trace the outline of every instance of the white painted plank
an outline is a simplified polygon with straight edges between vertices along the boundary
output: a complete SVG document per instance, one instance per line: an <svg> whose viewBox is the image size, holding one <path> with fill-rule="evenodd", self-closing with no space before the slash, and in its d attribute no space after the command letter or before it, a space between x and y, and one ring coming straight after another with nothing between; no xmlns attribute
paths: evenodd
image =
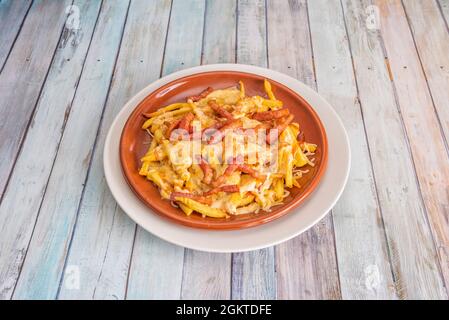
<svg viewBox="0 0 449 320"><path fill-rule="evenodd" d="M231 254L225 254L209 253L186 249L185 251L181 298L184 299L229 299L231 294ZM235 62L236 9L236 1L210 0L206 2L205 24L203 42L203 48L202 63L231 63Z"/></svg>
<svg viewBox="0 0 449 320"><path fill-rule="evenodd" d="M403 121L407 133L420 186L429 217L442 214L442 209L449 203L448 185L449 177L449 160L431 97L429 93L426 81L401 2L396 0L389 1L376 1L375 4L379 7L381 20L381 33L388 58L390 62L392 76ZM401 252L404 257L400 262L405 272L400 275L404 278L404 286L409 298L425 298L429 299L446 298L446 295L438 261L435 257L437 253L432 242L432 237L426 215L408 216L410 225L414 225L415 232L407 238L407 253L414 254L411 259L405 259L405 252ZM400 249L403 244L390 242L390 247L401 255ZM447 208L443 214L447 215Z"/></svg>
<svg viewBox="0 0 449 320"><path fill-rule="evenodd" d="M232 291L231 295L232 299L271 299L276 297L276 286L274 252L274 247L243 253L234 253L233 258ZM265 1L261 0L256 1L242 0L238 0L237 33L237 62L267 67L267 53L266 22Z"/></svg>
<svg viewBox="0 0 449 320"><path fill-rule="evenodd" d="M421 291L417 290L421 285L416 274L422 274L422 264L425 258L433 260L432 253L430 258L425 257L428 253L422 253L424 249L416 250L416 246L432 247L432 240L428 237L423 239L415 236L419 234L427 234L424 208L420 196L420 191L415 177L413 164L400 114L397 108L394 91L390 79L389 71L384 59L384 54L378 31L366 28L366 18L365 9L370 5L370 1L344 1L344 6L352 52L354 56L354 63L366 128L369 139L373 167L376 178L376 183L388 240L396 290L398 298L426 298ZM385 152L385 145L391 145L391 152ZM408 265L414 264L414 261L420 261L412 270Z"/></svg>
<svg viewBox="0 0 449 320"><path fill-rule="evenodd" d="M0 76L0 117L1 121L0 126L0 172L0 199L2 196L11 170L18 152L36 103L50 64L66 17L64 9L72 0L58 1L47 1L43 0L34 2L29 12L19 35Z"/></svg>
<svg viewBox="0 0 449 320"><path fill-rule="evenodd" d="M389 286L392 282L385 241L385 234L381 223L381 219L373 177L369 153L353 70L342 9L340 1L334 0L330 1L316 0L308 3L309 14L318 90L333 106L342 119L349 136L353 161L349 179L345 191L333 210L333 215L342 299L373 299L392 298L394 294Z"/></svg>
<svg viewBox="0 0 449 320"><path fill-rule="evenodd" d="M78 220L66 266L66 270L71 270L73 265L79 268L81 278L79 290L73 290L70 284L70 273L64 274L63 284L59 295L59 299L124 299L131 253L134 239L135 225L117 205L105 181L103 169L103 148L106 135L113 120L127 100L149 83L159 77L171 4L169 0L154 2L150 4L145 0L131 1L119 55L100 130L79 213Z"/></svg>
<svg viewBox="0 0 449 320"><path fill-rule="evenodd" d="M449 139L449 34L444 20L439 10L437 3L433 1L426 1L408 0L403 2L408 16L411 28L432 97L445 137L446 149ZM434 186L426 187L426 183L423 180L423 193L428 210L430 222L438 250L443 274L445 280L446 288L449 287L449 221L447 218L449 211L449 189L448 182L446 179L445 183Z"/></svg>
<svg viewBox="0 0 449 320"><path fill-rule="evenodd" d="M446 26L447 25L449 24L449 0L437 0L441 9L441 12L446 22Z"/></svg>
<svg viewBox="0 0 449 320"><path fill-rule="evenodd" d="M126 17L128 2L118 0L103 2L100 14L79 84L75 96L72 107L49 180L29 247L13 297L17 299L30 298L34 299L43 298L55 298L61 280L64 263L75 222L79 203L86 177L99 124L109 87Z"/></svg>
<svg viewBox="0 0 449 320"><path fill-rule="evenodd" d="M128 284L127 299L179 299L181 295L184 253L184 248L166 242L150 234L138 226L133 252ZM205 0L173 0L166 47L164 56L163 75L169 74L178 70L200 64L204 18Z"/></svg>
<svg viewBox="0 0 449 320"><path fill-rule="evenodd" d="M20 1L14 0L6 0L4 1L0 1L0 30L3 30L0 34L0 73L17 36L20 31L21 26L24 20L31 5L32 1L30 0L24 0Z"/></svg>
<svg viewBox="0 0 449 320"><path fill-rule="evenodd" d="M0 298L10 297L21 266L37 215L56 153L66 118L70 111L71 104L81 72L100 7L100 2L96 1L82 4L77 1L82 18L78 32L64 32L64 36L61 40L57 50L35 112L34 118L29 130L3 198L0 208L0 232L2 236L0 262ZM45 152L42 152L42 146L45 146Z"/></svg>
<svg viewBox="0 0 449 320"><path fill-rule="evenodd" d="M282 299L337 299L341 296L339 286L338 270L335 252L334 236L331 216L329 214L316 226L299 236L276 247L277 298ZM308 22L307 4L305 0L282 1L270 0L267 2L268 56L270 68L282 72L298 79L311 87L316 89L315 77L313 69L312 52Z"/></svg>

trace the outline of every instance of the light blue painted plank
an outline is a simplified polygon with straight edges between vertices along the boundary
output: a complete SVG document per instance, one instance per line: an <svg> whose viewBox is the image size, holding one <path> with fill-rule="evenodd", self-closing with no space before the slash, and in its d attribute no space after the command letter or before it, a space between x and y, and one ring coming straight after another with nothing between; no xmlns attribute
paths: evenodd
<svg viewBox="0 0 449 320"><path fill-rule="evenodd" d="M37 214L61 136L66 116L68 115L94 28L100 5L100 0L81 4L77 1L83 18L79 21L81 29L76 32L65 32L60 42L36 108L35 116L29 130L3 198L0 208L0 232L2 239L0 247L0 298L7 298L11 295L19 273L29 241ZM45 152L42 152L42 146L45 146Z"/></svg>
<svg viewBox="0 0 449 320"><path fill-rule="evenodd" d="M0 153L0 197L2 196L12 167L38 98L58 42L66 16L64 10L71 0L59 1L43 0L34 2L29 12L22 28L3 70L0 74L0 117Z"/></svg>
<svg viewBox="0 0 449 320"><path fill-rule="evenodd" d="M184 253L184 248L164 242L138 227L133 253L129 278L127 299L180 299ZM184 68L195 66L200 64L204 18L205 0L174 0L172 6L169 29L167 37L167 43L164 57L163 74L168 74Z"/></svg>
<svg viewBox="0 0 449 320"><path fill-rule="evenodd" d="M231 254L225 254L209 253L186 249L185 254L181 298L184 299L229 299L231 294ZM211 63L231 63L235 62L236 20L236 1L209 0L206 4L205 24L203 49L202 64Z"/></svg>
<svg viewBox="0 0 449 320"><path fill-rule="evenodd" d="M0 34L0 72L6 60L11 48L13 45L17 35L20 31L21 26L31 5L32 1L30 0L6 0L4 1L0 1L0 30L3 30Z"/></svg>
<svg viewBox="0 0 449 320"><path fill-rule="evenodd" d="M56 297L63 267L76 217L78 206L84 185L99 124L109 87L126 17L128 2L119 0L114 1L110 0L103 3L98 21L72 107L47 187L32 238L13 297L17 299L29 298L34 299L51 299Z"/></svg>
<svg viewBox="0 0 449 320"><path fill-rule="evenodd" d="M113 120L127 100L149 83L159 77L169 16L171 1L167 0L149 3L145 0L135 0L131 2L119 56L114 74L114 78L105 109L99 135L79 213L78 220L69 255L59 297L61 299L124 299L130 259L134 239L135 225L117 205L105 181L103 169L103 148L106 135ZM75 290L71 284L70 270L77 266L80 272L80 288Z"/></svg>
<svg viewBox="0 0 449 320"><path fill-rule="evenodd" d="M243 253L237 253L233 254L232 295L232 299L272 299L276 297L276 286L274 252L274 248L270 247L265 249ZM265 1L261 0L256 1L242 0L238 0L237 53L237 62L267 67L267 53L266 22Z"/></svg>

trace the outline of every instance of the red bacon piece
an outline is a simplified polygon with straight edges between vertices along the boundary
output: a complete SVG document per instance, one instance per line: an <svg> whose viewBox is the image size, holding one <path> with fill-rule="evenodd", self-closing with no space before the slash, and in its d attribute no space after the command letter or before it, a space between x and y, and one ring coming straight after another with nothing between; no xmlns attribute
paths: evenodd
<svg viewBox="0 0 449 320"><path fill-rule="evenodd" d="M233 115L221 106L220 106L214 101L209 101L208 105L220 116L229 120L233 120L234 119Z"/></svg>
<svg viewBox="0 0 449 320"><path fill-rule="evenodd" d="M293 121L294 117L293 115L289 115L287 118L278 124L273 128L278 130L277 135L278 136L273 136L270 134L267 135L266 140L267 143L270 144L276 141L281 133L287 128L289 124Z"/></svg>
<svg viewBox="0 0 449 320"><path fill-rule="evenodd" d="M170 125L168 127L165 135L167 139L169 139L171 134L173 130L177 128L181 121L181 119L179 119L175 121L170 123Z"/></svg>
<svg viewBox="0 0 449 320"><path fill-rule="evenodd" d="M265 121L269 120L278 119L289 115L289 110L285 108L284 109L261 112L258 112L254 114L253 114L252 118L259 121Z"/></svg>
<svg viewBox="0 0 449 320"><path fill-rule="evenodd" d="M193 100L191 101L196 102L206 97L213 91L213 89L212 87L208 87L199 94L200 95L192 96L188 97L187 100Z"/></svg>
<svg viewBox="0 0 449 320"><path fill-rule="evenodd" d="M193 113L189 112L182 118L179 124L179 128L188 131L189 129L190 123L194 120L194 116L195 117Z"/></svg>
<svg viewBox="0 0 449 320"><path fill-rule="evenodd" d="M211 183L213 176L213 171L210 165L202 158L201 157L200 163L200 167L202 170L204 175L203 180L204 183L209 184Z"/></svg>
<svg viewBox="0 0 449 320"><path fill-rule="evenodd" d="M203 194L205 196L209 196L213 194L215 194L219 192L223 192L230 193L239 192L239 186L237 185L226 185L222 186L214 188Z"/></svg>

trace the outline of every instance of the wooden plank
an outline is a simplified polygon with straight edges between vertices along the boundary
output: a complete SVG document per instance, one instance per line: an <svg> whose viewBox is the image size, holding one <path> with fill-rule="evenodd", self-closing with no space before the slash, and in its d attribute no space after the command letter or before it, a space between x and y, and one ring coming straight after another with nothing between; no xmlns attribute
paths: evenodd
<svg viewBox="0 0 449 320"><path fill-rule="evenodd" d="M438 3L440 7L441 11L442 14L446 22L446 26L448 26L449 24L449 0L438 0Z"/></svg>
<svg viewBox="0 0 449 320"><path fill-rule="evenodd" d="M2 236L0 262L0 298L6 298L10 297L22 263L48 179L61 137L65 121L70 111L71 104L82 69L100 7L100 1L86 3L77 3L83 18L80 22L80 29L76 32L64 32L60 42L36 108L35 114L9 182L0 207L0 226ZM42 152L42 146L45 146L45 152Z"/></svg>
<svg viewBox="0 0 449 320"><path fill-rule="evenodd" d="M235 0L224 1L218 0L210 0L206 2L206 12L202 59L202 64L223 63L235 63L236 30L236 17L237 1Z"/></svg>
<svg viewBox="0 0 449 320"><path fill-rule="evenodd" d="M233 254L232 292L230 296L234 299L272 299L276 297L276 285L274 251L274 247L243 253L237 253ZM261 0L254 1L244 0L238 0L237 33L237 62L267 67L267 53L266 22L265 1Z"/></svg>
<svg viewBox="0 0 449 320"><path fill-rule="evenodd" d="M448 185L449 177L449 159L432 100L407 21L401 1L375 1L380 10L381 26L381 33L390 65L398 102L409 141L422 194L429 218L434 223L438 224L440 219L446 215L449 201ZM415 253L414 259L408 260L404 258L401 262L411 273L403 275L410 281L404 281L409 297L438 298L445 298L446 294L439 266L435 257L437 253L434 248L428 222L425 215L421 214L410 219L410 224L415 224L415 233L411 234L406 244L390 243L397 251L401 245L407 246L408 252ZM444 227L433 224L437 228Z"/></svg>
<svg viewBox="0 0 449 320"><path fill-rule="evenodd" d="M276 247L277 294L279 299L336 299L340 298L338 271L335 252L334 235L331 216L327 215L318 225L301 235ZM312 52L308 22L307 5L306 0L282 1L271 0L267 2L268 54L270 68L274 69L299 79L311 87L316 88L315 78L313 68Z"/></svg>
<svg viewBox="0 0 449 320"><path fill-rule="evenodd" d="M71 2L70 0L60 1L34 1L26 20L0 76L0 117L2 121L0 127L0 153L1 157L0 166L0 199L1 199L22 140L27 128L54 53L66 16L64 12L65 7Z"/></svg>
<svg viewBox="0 0 449 320"><path fill-rule="evenodd" d="M186 249L185 251L181 298L184 299L229 299L231 295L231 254L220 254L203 252ZM202 63L231 63L235 62L236 9L236 1L228 1L214 0L206 2L205 24L203 42L203 48Z"/></svg>
<svg viewBox="0 0 449 320"><path fill-rule="evenodd" d="M437 3L433 1L412 1L408 0L403 2L409 21L419 55L433 101L445 138L446 149L449 139L449 36L444 19L441 16ZM432 185L428 186L423 179L423 193L428 210L430 223L438 250L439 257L441 262L442 272L445 280L446 288L449 287L449 220L446 218L449 211L449 191L448 180L442 181L442 184L436 186Z"/></svg>
<svg viewBox="0 0 449 320"><path fill-rule="evenodd" d="M0 2L0 30L2 30L0 37L0 73L3 68L4 64L15 41L24 20L25 19L32 2L30 0L22 1L6 0Z"/></svg>
<svg viewBox="0 0 449 320"><path fill-rule="evenodd" d="M128 2L118 0L103 2L101 10L71 110L53 167L42 203L29 247L13 297L17 299L32 298L55 298L57 293L71 236L74 228L79 204L86 178L101 116L107 95L118 50L122 36L123 27L127 12Z"/></svg>
<svg viewBox="0 0 449 320"><path fill-rule="evenodd" d="M77 224L65 269L69 271L71 266L77 266L81 275L80 290L73 290L70 284L70 272L64 273L59 299L123 299L125 295L126 285L135 229L135 225L117 205L105 181L103 170L103 148L106 135L113 120L124 104L136 93L149 83L159 77L171 3L170 0L149 3L145 0L131 1L119 55L101 126L88 177L83 198L80 207Z"/></svg>
<svg viewBox="0 0 449 320"><path fill-rule="evenodd" d="M340 1L336 0L328 1L321 0L308 2L310 25L314 56L318 90L334 107L345 125L350 141L353 162L349 179L343 194L333 210L333 215L342 299L386 299L394 296L390 286L392 281L385 241L385 235L381 220L367 143L360 106L358 99L346 29Z"/></svg>
<svg viewBox="0 0 449 320"><path fill-rule="evenodd" d="M150 234L138 226L133 252L128 284L127 299L179 299L181 295L184 253L184 248L166 242ZM163 75L200 64L204 18L205 0L173 0L163 66Z"/></svg>

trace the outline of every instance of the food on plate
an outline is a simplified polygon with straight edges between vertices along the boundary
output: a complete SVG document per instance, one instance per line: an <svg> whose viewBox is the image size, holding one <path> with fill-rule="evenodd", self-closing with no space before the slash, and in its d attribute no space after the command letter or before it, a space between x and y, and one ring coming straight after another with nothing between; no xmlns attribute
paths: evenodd
<svg viewBox="0 0 449 320"><path fill-rule="evenodd" d="M139 174L145 177L157 186L162 197L187 214L198 213L204 217L219 218L228 218L232 216L270 211L272 207L282 204L292 188L302 188L298 180L315 165L315 153L318 146L306 141L307 132L303 132L299 124L294 121L294 117L276 96L268 80L264 80L265 97L257 95L251 96L246 95L244 82L240 81L235 87L222 89L207 88L196 95L187 97L185 102L174 103L149 113L144 113L145 120L142 127L151 138L147 152L141 159Z"/></svg>

